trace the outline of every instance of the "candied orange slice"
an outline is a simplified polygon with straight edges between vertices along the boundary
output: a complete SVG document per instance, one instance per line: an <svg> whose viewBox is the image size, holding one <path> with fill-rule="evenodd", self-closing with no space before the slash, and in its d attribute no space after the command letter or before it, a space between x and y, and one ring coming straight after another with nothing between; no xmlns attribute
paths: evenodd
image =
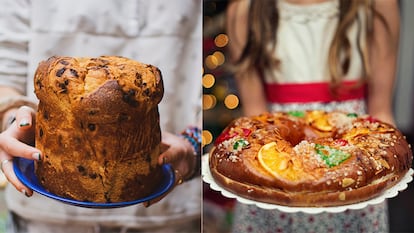
<svg viewBox="0 0 414 233"><path fill-rule="evenodd" d="M392 130L388 130L383 128L375 130L371 130L367 128L354 128L352 129L343 135L343 139L344 139L352 143L364 142L360 140L358 140L358 137L362 136L375 137L375 135L384 134L385 136L385 134L393 132Z"/></svg>
<svg viewBox="0 0 414 233"><path fill-rule="evenodd" d="M344 139L349 141L353 141L353 139L359 136L363 135L367 135L371 133L369 129L367 128L353 128L347 132L343 137Z"/></svg>
<svg viewBox="0 0 414 233"><path fill-rule="evenodd" d="M258 153L258 159L261 166L272 175L277 178L282 178L292 180L298 180L299 173L295 170L294 165L289 154L287 152L279 151L278 146L276 142L272 142L262 146Z"/></svg>
<svg viewBox="0 0 414 233"><path fill-rule="evenodd" d="M328 120L327 113L323 111L319 111L315 110L317 111L312 111L308 113L307 118L308 124L321 131L330 131L334 128L330 124Z"/></svg>

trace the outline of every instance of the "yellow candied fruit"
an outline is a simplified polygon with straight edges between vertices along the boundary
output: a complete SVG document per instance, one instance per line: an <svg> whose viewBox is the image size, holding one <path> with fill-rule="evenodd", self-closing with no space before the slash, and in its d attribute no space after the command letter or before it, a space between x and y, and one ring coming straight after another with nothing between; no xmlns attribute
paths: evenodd
<svg viewBox="0 0 414 233"><path fill-rule="evenodd" d="M342 181L342 187L344 187L344 188L349 186L353 184L355 181L354 179L350 178L344 178Z"/></svg>
<svg viewBox="0 0 414 233"><path fill-rule="evenodd" d="M346 199L346 194L343 192L341 192L338 197L340 199L338 200L345 201Z"/></svg>
<svg viewBox="0 0 414 233"><path fill-rule="evenodd" d="M296 180L300 178L301 172L294 168L293 163L288 153L278 150L277 142L271 142L261 147L258 153L258 159L261 166L272 175L277 178L282 178L292 180Z"/></svg>
<svg viewBox="0 0 414 233"><path fill-rule="evenodd" d="M321 131L331 131L333 128L332 124L331 126L328 120L328 116L326 112L324 111L319 111L315 110L317 111L312 111L308 113L307 118L307 123L312 126Z"/></svg>
<svg viewBox="0 0 414 233"><path fill-rule="evenodd" d="M345 140L352 141L357 137L363 135L367 135L371 133L369 129L367 128L353 128L347 132L343 137Z"/></svg>

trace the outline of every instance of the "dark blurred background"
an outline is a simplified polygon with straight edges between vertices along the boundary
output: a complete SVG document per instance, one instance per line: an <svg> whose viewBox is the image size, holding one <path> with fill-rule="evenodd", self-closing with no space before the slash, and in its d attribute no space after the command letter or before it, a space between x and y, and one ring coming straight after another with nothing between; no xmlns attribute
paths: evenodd
<svg viewBox="0 0 414 233"><path fill-rule="evenodd" d="M228 0L204 0L203 11L204 15L203 32L204 71L202 80L203 88L203 147L204 153L208 153L214 140L229 122L241 115L240 105L237 90L232 75L226 68L226 48L228 41L224 26L225 20L225 12ZM414 144L413 110L414 90L414 30L411 29L414 22L414 0L400 0L401 12L401 33L397 80L395 88L394 105L394 112L398 128L406 135L410 144ZM204 183L204 232L225 232L229 230L232 220L232 210L235 200L224 198L218 193L209 189L208 185ZM406 190L402 192L396 197L389 200L390 232L414 232L414 187L411 183Z"/></svg>

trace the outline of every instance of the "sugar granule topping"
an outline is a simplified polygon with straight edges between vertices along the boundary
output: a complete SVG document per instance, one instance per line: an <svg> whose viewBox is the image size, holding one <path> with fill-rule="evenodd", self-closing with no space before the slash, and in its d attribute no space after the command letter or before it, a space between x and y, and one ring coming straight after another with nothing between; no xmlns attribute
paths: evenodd
<svg viewBox="0 0 414 233"><path fill-rule="evenodd" d="M326 166L324 162L317 154L315 150L315 143L307 141L308 140L303 140L293 148L294 153L296 156L300 156L304 159L302 160L309 165L312 165L316 167L324 167Z"/></svg>
<svg viewBox="0 0 414 233"><path fill-rule="evenodd" d="M232 162L237 162L241 160L239 157L233 154L232 154L227 158Z"/></svg>
<svg viewBox="0 0 414 233"><path fill-rule="evenodd" d="M345 132L353 127L353 123L355 118L349 117L346 114L337 112L339 113L333 113L331 114L329 119L328 120L329 124L334 126L338 129L339 133L341 133Z"/></svg>

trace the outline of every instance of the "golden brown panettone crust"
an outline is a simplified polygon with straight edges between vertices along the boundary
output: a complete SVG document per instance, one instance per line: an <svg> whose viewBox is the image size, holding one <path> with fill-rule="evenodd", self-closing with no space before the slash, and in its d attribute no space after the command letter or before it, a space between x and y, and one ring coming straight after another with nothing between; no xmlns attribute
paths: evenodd
<svg viewBox="0 0 414 233"><path fill-rule="evenodd" d="M321 132L310 124L306 119L289 116L289 114L283 113L266 113L259 116L237 118L227 126L211 151L209 157L209 164L211 173L216 182L226 189L246 198L263 202L289 206L313 207L346 205L367 200L380 195L384 190L393 186L404 176L411 167L412 159L412 153L411 148L400 131L392 126L376 120L370 124L371 118L366 116L355 118L352 124L352 129L348 128L343 132L334 127L330 132ZM304 175L298 180L293 181L282 177L276 178L261 166L258 157L258 153L262 146L275 141L281 151L288 151L301 142L306 141L326 145L332 145L338 140L342 142L347 141L353 145L343 146L350 148L351 157L339 165L330 168L323 165L316 166L303 160ZM233 138L242 138L248 141L248 145L241 150L234 150ZM297 155L299 159L308 156L302 153ZM347 137L355 132L355 136ZM335 112L323 114L336 114Z"/></svg>
<svg viewBox="0 0 414 233"><path fill-rule="evenodd" d="M161 168L157 164L157 159L160 153L161 136L158 107L163 95L162 77L158 68L122 57L106 56L91 58L60 57L54 56L40 63L34 77L36 95L40 99L36 119L36 147L42 151L43 159L35 164L35 172L42 185L52 193L77 200L96 202L118 202L135 200L148 195L159 185L162 178Z"/></svg>

